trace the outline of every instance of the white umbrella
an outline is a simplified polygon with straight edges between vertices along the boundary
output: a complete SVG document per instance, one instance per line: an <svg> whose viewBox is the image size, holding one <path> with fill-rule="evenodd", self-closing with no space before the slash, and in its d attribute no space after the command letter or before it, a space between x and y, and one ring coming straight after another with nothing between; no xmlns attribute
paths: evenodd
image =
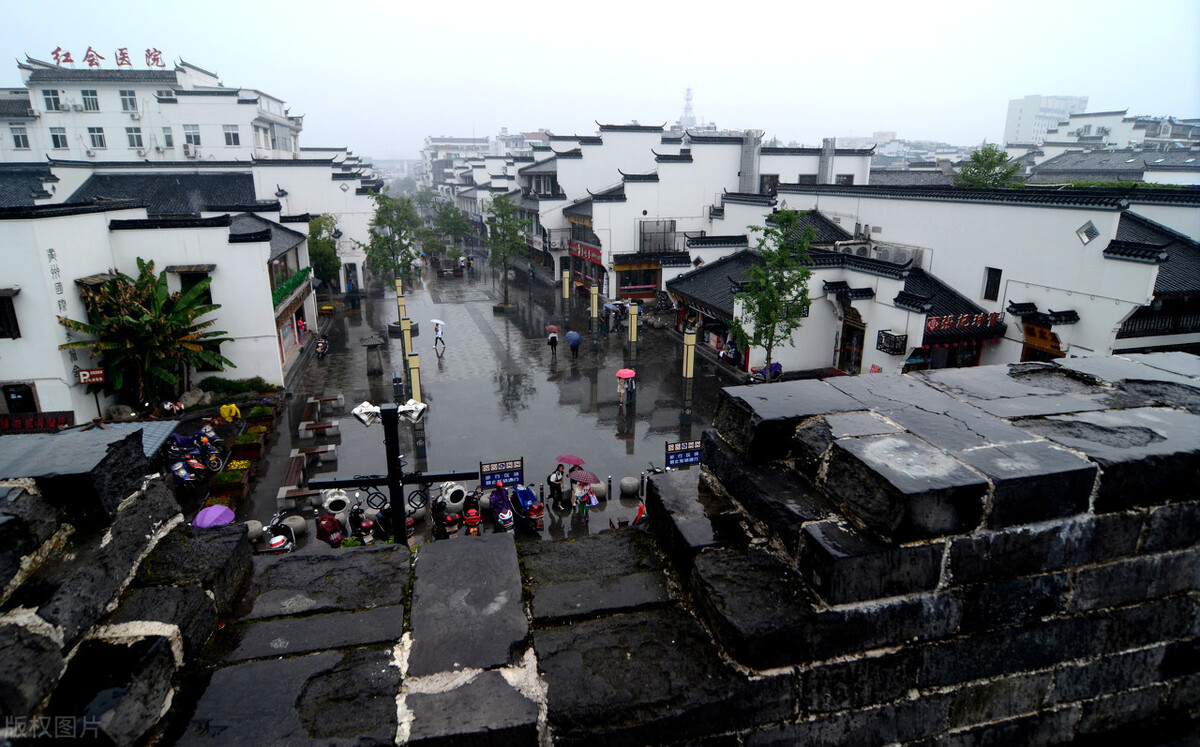
<svg viewBox="0 0 1200 747"><path fill-rule="evenodd" d="M433 324L435 324L440 325L444 327L447 325L444 321L437 319L432 319L429 321Z"/></svg>

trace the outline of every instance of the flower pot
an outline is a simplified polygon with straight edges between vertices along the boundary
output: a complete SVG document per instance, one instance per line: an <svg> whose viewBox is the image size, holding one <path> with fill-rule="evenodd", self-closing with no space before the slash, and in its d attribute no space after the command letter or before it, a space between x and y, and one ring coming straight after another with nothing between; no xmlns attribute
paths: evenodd
<svg viewBox="0 0 1200 747"><path fill-rule="evenodd" d="M234 443L231 448L231 455L232 459L247 459L254 460L263 458L265 449L265 438L260 435L254 442L248 443Z"/></svg>

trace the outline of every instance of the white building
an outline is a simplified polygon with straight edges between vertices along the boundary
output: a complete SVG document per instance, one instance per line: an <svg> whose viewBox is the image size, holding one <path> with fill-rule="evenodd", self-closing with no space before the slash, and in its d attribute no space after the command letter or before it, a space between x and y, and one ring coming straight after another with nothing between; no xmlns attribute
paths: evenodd
<svg viewBox="0 0 1200 747"><path fill-rule="evenodd" d="M1031 95L1018 99L1010 99L1004 133L1004 143L1035 143L1041 141L1049 130L1054 128L1072 114L1086 110L1088 100L1087 96L1052 96Z"/></svg>

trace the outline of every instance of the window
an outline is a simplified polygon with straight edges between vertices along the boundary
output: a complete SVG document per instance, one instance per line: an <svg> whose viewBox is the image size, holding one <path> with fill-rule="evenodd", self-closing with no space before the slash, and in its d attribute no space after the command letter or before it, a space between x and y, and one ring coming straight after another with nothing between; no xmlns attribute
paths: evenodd
<svg viewBox="0 0 1200 747"><path fill-rule="evenodd" d="M854 174L840 174L836 176L836 184L838 185L849 186L854 184Z"/></svg>
<svg viewBox="0 0 1200 747"><path fill-rule="evenodd" d="M0 297L0 338L8 338L15 339L20 337L20 333L18 325L12 296L6 295Z"/></svg>
<svg viewBox="0 0 1200 747"><path fill-rule="evenodd" d="M59 96L59 91L54 89L43 89L42 93L47 111L57 111L62 109Z"/></svg>
<svg viewBox="0 0 1200 747"><path fill-rule="evenodd" d="M228 146L240 146L240 137L237 125L223 125L225 144Z"/></svg>
<svg viewBox="0 0 1200 747"><path fill-rule="evenodd" d="M162 127L163 147L168 148L173 148L174 145L173 140L173 135L171 127L167 126Z"/></svg>
<svg viewBox="0 0 1200 747"><path fill-rule="evenodd" d="M776 194L779 181L779 174L764 174L760 176L759 194L772 195Z"/></svg>
<svg viewBox="0 0 1200 747"><path fill-rule="evenodd" d="M140 127L126 127L125 130L130 148L143 148L143 143L142 133Z"/></svg>
<svg viewBox="0 0 1200 747"><path fill-rule="evenodd" d="M120 92L122 111L127 112L137 112L137 104L136 95L134 90L120 90Z"/></svg>
<svg viewBox="0 0 1200 747"><path fill-rule="evenodd" d="M676 227L676 220L670 220L645 220L640 222L641 234L640 251L644 253L653 253L675 251Z"/></svg>
<svg viewBox="0 0 1200 747"><path fill-rule="evenodd" d="M186 293L202 281L209 279L209 273L205 272L180 272L179 274L181 289L181 293ZM208 305L212 304L211 284L201 295L197 302Z"/></svg>
<svg viewBox="0 0 1200 747"><path fill-rule="evenodd" d="M802 174L798 176L797 183L803 185L813 185L817 184L817 175L813 174Z"/></svg>
<svg viewBox="0 0 1200 747"><path fill-rule="evenodd" d="M988 267L985 270L985 280L983 294L983 299L994 301L998 300L1002 271L1001 269Z"/></svg>
<svg viewBox="0 0 1200 747"><path fill-rule="evenodd" d="M185 143L195 146L199 146L201 143L200 134L198 125L191 125L185 124L183 126L185 138Z"/></svg>
<svg viewBox="0 0 1200 747"><path fill-rule="evenodd" d="M175 92L170 89L162 89L155 92L156 97L160 99L175 99Z"/></svg>
<svg viewBox="0 0 1200 747"><path fill-rule="evenodd" d="M61 127L51 127L50 130L52 145L53 149L64 149L68 148L68 142L65 128Z"/></svg>
<svg viewBox="0 0 1200 747"><path fill-rule="evenodd" d="M11 125L10 128L12 136L14 149L29 149L30 147L27 131L25 126L17 125Z"/></svg>
<svg viewBox="0 0 1200 747"><path fill-rule="evenodd" d="M106 138L102 127L87 127L90 145L93 148L106 148Z"/></svg>
<svg viewBox="0 0 1200 747"><path fill-rule="evenodd" d="M270 138L267 128L254 125L255 144L257 147L268 148L270 145Z"/></svg>
<svg viewBox="0 0 1200 747"><path fill-rule="evenodd" d="M85 111L100 111L99 107L97 90L91 89L85 89L81 91L82 99Z"/></svg>
<svg viewBox="0 0 1200 747"><path fill-rule="evenodd" d="M1077 235L1083 244L1085 245L1089 243L1100 235L1098 230L1090 220L1076 231Z"/></svg>
<svg viewBox="0 0 1200 747"><path fill-rule="evenodd" d="M8 414L35 414L39 411L33 389L29 384L13 384L2 387L3 397Z"/></svg>

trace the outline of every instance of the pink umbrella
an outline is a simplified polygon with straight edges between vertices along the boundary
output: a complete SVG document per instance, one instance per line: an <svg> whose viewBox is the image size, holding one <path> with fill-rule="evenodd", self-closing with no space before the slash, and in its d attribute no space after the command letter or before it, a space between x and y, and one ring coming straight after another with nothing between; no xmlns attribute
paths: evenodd
<svg viewBox="0 0 1200 747"><path fill-rule="evenodd" d="M573 455L566 454L564 455L560 455L556 457L556 461L560 463L582 466L586 463L583 459Z"/></svg>
<svg viewBox="0 0 1200 747"><path fill-rule="evenodd" d="M584 484L597 484L601 482L600 478L593 473L585 470L576 470L568 474L569 479L577 483Z"/></svg>
<svg viewBox="0 0 1200 747"><path fill-rule="evenodd" d="M556 334L560 332L560 328L558 326L551 324L545 326L545 330L549 333L554 333Z"/></svg>
<svg viewBox="0 0 1200 747"><path fill-rule="evenodd" d="M636 377L636 372L632 369L627 368L623 368L616 372L616 377L624 379L630 379Z"/></svg>
<svg viewBox="0 0 1200 747"><path fill-rule="evenodd" d="M202 509L197 515L192 524L197 527L209 527L226 525L232 523L235 517L234 511L227 506L216 504Z"/></svg>

